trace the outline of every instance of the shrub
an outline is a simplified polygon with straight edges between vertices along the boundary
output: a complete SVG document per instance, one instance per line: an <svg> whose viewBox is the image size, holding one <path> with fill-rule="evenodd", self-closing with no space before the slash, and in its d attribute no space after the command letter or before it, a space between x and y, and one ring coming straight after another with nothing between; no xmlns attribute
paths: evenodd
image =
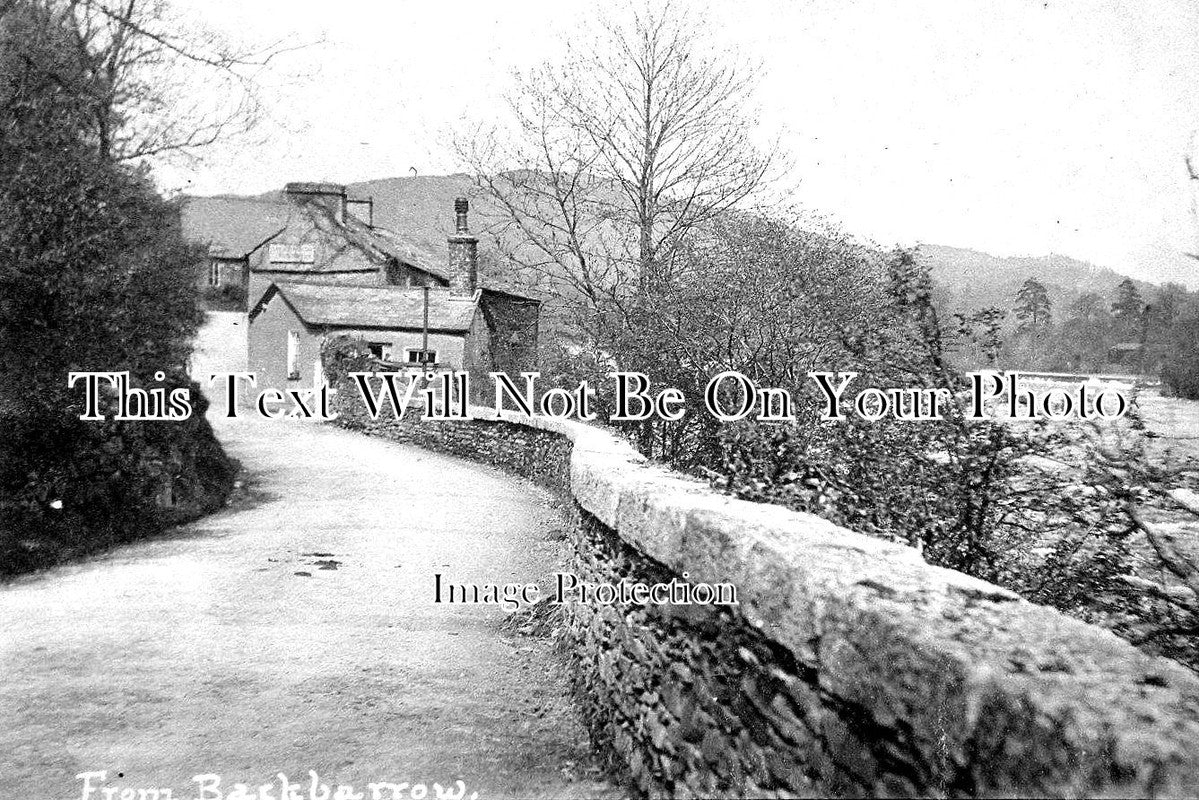
<svg viewBox="0 0 1199 800"><path fill-rule="evenodd" d="M323 340L321 347L322 368L327 382L330 386L341 386L350 372L367 372L375 370L378 363L371 354L365 342L360 338L344 335L337 335Z"/></svg>
<svg viewBox="0 0 1199 800"><path fill-rule="evenodd" d="M145 173L105 158L92 132L95 80L77 59L76 41L45 5L16 2L0 13L0 272L0 514L0 574L22 571L76 553L158 531L172 522L218 506L229 491L233 470L203 417L203 398L184 375L189 343L201 319L192 269L198 255L181 237L178 208L159 197ZM81 391L67 389L69 371L127 371L134 386L189 387L197 407L190 420L175 422L81 422ZM152 380L162 370L166 381Z"/></svg>
<svg viewBox="0 0 1199 800"><path fill-rule="evenodd" d="M736 424L720 432L721 457L712 480L718 487L746 499L775 503L818 514L856 531L914 545L928 561L1007 586L1030 599L1108 626L1135 642L1199 668L1193 634L1199 632L1199 569L1144 520L1141 508L1150 503L1166 504L1181 475L1153 466L1146 452L1143 427L1136 409L1117 425L1084 422L1041 424L966 419L958 402L948 403L943 420L914 423L895 420L824 422L808 409L794 424ZM861 371L872 374L866 385L895 386L911 381L961 396L962 378L946 364L944 335L927 299L927 275L903 256L892 264L889 309L872 334L862 336ZM1169 571L1181 585L1170 588L1143 577Z"/></svg>
<svg viewBox="0 0 1199 800"><path fill-rule="evenodd" d="M1161 373L1163 383L1172 394L1189 400L1199 400L1199 318L1177 323L1174 328L1171 344L1166 354Z"/></svg>

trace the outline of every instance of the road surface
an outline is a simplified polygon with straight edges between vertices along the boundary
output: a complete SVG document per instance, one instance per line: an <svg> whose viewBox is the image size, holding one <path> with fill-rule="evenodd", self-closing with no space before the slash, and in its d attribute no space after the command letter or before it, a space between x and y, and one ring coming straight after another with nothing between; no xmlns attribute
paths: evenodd
<svg viewBox="0 0 1199 800"><path fill-rule="evenodd" d="M505 633L499 625L505 614L494 606L433 604L434 573L456 582L495 583L545 581L565 547L553 534L563 526L546 492L494 469L325 426L252 420L221 423L220 438L247 469L246 493L229 508L170 534L0 586L0 799L49 800L89 796L107 800L100 789L172 789L171 797L216 799L243 782L255 796L279 798L284 779L308 800L315 771L316 795L344 784L365 797L420 796L419 783L432 799L434 782L481 797L618 797L598 775L582 728L565 694L565 676L547 641Z"/></svg>

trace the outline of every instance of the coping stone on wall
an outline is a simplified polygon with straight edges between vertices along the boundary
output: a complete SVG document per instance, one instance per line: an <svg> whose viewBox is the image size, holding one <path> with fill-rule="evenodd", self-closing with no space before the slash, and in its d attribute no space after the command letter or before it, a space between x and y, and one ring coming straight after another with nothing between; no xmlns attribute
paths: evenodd
<svg viewBox="0 0 1199 800"><path fill-rule="evenodd" d="M1199 788L1199 677L1174 662L1146 655L1112 633L1026 601L1010 591L963 574L927 564L913 548L846 530L813 515L722 496L702 483L653 465L618 437L586 424L475 408L472 414L557 433L571 440L570 487L579 505L643 553L693 581L736 584L743 618L817 674L822 692L863 709L878 723L912 730L930 758L987 765L980 783L1020 793L1019 775L1033 769L1060 770L1061 780L1086 793L1091 773L1121 771L1116 785L1151 787L1164 795L1187 794Z"/></svg>

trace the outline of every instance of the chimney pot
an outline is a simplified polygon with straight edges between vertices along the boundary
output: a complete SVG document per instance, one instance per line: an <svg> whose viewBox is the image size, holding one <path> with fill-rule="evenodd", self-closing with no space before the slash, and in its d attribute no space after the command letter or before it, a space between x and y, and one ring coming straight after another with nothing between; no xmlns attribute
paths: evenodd
<svg viewBox="0 0 1199 800"><path fill-rule="evenodd" d="M456 231L461 234L468 233L468 228L467 216L469 209L469 203L467 199L463 197L455 199L454 208L456 215Z"/></svg>
<svg viewBox="0 0 1199 800"><path fill-rule="evenodd" d="M469 233L467 221L469 206L467 199L460 197L455 200L454 207L456 215L456 232L448 238L449 250L450 284L451 293L464 296L474 295L478 282L477 249L477 239Z"/></svg>

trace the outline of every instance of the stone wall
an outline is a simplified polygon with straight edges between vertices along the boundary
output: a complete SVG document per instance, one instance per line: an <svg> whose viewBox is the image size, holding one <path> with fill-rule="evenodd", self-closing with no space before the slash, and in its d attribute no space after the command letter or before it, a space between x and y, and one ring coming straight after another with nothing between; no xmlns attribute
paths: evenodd
<svg viewBox="0 0 1199 800"><path fill-rule="evenodd" d="M720 496L701 484L651 465L618 439L588 426L537 419L483 420L450 423L364 420L355 396L342 409L346 426L498 465L570 493L574 501L574 572L587 581L731 581L739 588L739 607L566 605L576 693L597 745L607 750L649 796L705 797L846 795L909 796L1195 796L1199 791L1199 677L1172 662L1146 656L1112 634L1026 602L1004 589L924 563L915 551L850 532L812 516Z"/></svg>
<svg viewBox="0 0 1199 800"><path fill-rule="evenodd" d="M525 371L532 371L538 368L537 357L539 332L540 302L485 288L480 299L480 308L485 318L491 342L492 370L505 372L514 377ZM489 387L492 382L484 376L478 382L479 388Z"/></svg>
<svg viewBox="0 0 1199 800"><path fill-rule="evenodd" d="M371 421L362 411L356 388L344 386L339 389L334 408L341 415L337 421L343 427L498 466L564 493L569 490L569 464L572 447L571 441L555 432L493 420L442 423L418 421L421 407L414 406L412 412L415 416L399 421L389 418L390 410L381 415L379 421ZM345 403L346 393L354 393L351 403ZM352 403L357 409L346 409Z"/></svg>

